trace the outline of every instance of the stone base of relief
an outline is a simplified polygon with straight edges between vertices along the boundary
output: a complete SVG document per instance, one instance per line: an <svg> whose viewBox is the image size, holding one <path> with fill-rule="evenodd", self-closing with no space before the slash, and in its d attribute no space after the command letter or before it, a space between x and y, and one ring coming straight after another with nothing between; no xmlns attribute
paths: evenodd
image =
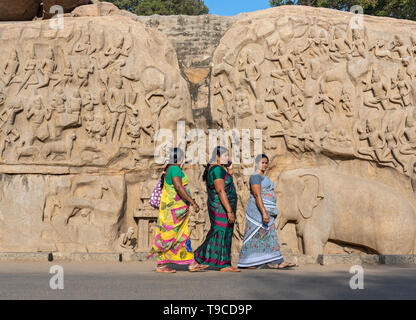
<svg viewBox="0 0 416 320"><path fill-rule="evenodd" d="M0 24L0 252L147 252L151 245L158 212L147 204L163 166L154 162L155 134L159 129L170 129L176 135L177 121L185 121L187 128L213 128L262 130L263 150L270 158L270 177L278 190L279 236L283 253L316 256L320 254L410 254L415 252L416 224L413 164L416 160L416 22L364 16L363 22L351 21L352 14L330 10L296 6L282 7L241 15L232 20L216 17L192 18L192 30L200 24L202 32L194 54L184 49L188 32L184 26L180 40L170 42L166 35L150 27L156 22L173 39L176 24L183 25L184 17L139 19L119 15L107 3L104 11L96 4L77 8L71 17L65 18L63 29L51 29L48 21ZM189 177L191 190L202 210L198 215L192 212L189 224L193 249L202 242L210 226L206 205L206 192L201 177L203 166L187 165L185 171ZM249 196L248 176L242 175L244 166L236 165L234 177L239 198L232 253L233 261L237 261L245 230L245 209ZM216 48L217 40L210 42L208 38L216 28L222 33L229 28ZM110 16L99 16L108 11ZM195 141L188 141L191 148Z"/></svg>

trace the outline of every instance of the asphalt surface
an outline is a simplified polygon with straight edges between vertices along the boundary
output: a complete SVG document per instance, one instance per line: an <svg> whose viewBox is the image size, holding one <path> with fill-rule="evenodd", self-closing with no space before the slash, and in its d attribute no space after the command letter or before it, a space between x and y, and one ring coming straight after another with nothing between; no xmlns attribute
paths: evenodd
<svg viewBox="0 0 416 320"><path fill-rule="evenodd" d="M151 262L111 263L98 262L70 263L56 263L0 262L0 299L168 299L203 299L223 300L246 299L252 300L283 299L416 299L416 266L398 266L378 265L364 266L364 289L351 290L350 285L350 278L355 275L350 273L350 266L345 265L329 266L310 265L299 267L293 270L272 270L268 269L252 270L245 269L240 273L222 273L216 270L194 273L188 273L182 265L176 274L159 274L154 272L155 266ZM48 273L53 265L62 265L64 273L64 289L51 289L50 280L55 274Z"/></svg>

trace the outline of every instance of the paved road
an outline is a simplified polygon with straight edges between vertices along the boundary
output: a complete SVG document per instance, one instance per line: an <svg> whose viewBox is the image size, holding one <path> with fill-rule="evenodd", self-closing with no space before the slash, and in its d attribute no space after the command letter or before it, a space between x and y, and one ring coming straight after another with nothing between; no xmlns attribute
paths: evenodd
<svg viewBox="0 0 416 320"><path fill-rule="evenodd" d="M303 266L293 270L245 270L240 273L221 273L215 270L198 273L189 273L183 267L175 274L155 274L153 263L106 263L102 262L68 263L60 263L64 271L64 290L50 290L49 281L53 275L49 273L50 267L57 264L56 262L46 263L0 262L0 299L216 299L322 299L416 299L416 266L364 266L364 290L353 290L348 286L352 276L349 272L350 266L341 265L328 267L316 265Z"/></svg>

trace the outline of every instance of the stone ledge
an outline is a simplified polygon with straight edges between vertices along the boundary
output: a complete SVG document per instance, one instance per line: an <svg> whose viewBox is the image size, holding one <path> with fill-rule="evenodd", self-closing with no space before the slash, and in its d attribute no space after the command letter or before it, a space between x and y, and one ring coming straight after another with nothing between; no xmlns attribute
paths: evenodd
<svg viewBox="0 0 416 320"><path fill-rule="evenodd" d="M383 264L389 265L392 264L416 264L416 255L381 255L380 258L380 263Z"/></svg>
<svg viewBox="0 0 416 320"><path fill-rule="evenodd" d="M138 262L152 261L156 261L157 259L157 255L152 256L150 259L147 259L148 252L137 252L133 253L123 253L122 256L122 261L125 262L135 262L140 261Z"/></svg>
<svg viewBox="0 0 416 320"><path fill-rule="evenodd" d="M356 254L346 255L333 255L325 254L323 255L318 255L317 262L322 265L347 264L351 265L372 264L416 264L416 255L360 255Z"/></svg>
<svg viewBox="0 0 416 320"><path fill-rule="evenodd" d="M73 261L80 262L89 261L93 261L112 262L121 261L122 257L122 253L86 253L80 252L78 253L70 253L66 254L60 253L53 253L53 261Z"/></svg>
<svg viewBox="0 0 416 320"><path fill-rule="evenodd" d="M0 253L0 261L28 261L33 262L33 261L37 262L52 261L52 256L50 253L40 252L3 252L5 253Z"/></svg>
<svg viewBox="0 0 416 320"><path fill-rule="evenodd" d="M290 254L284 254L284 260L290 263L295 263L298 265L315 264L317 263L317 259L316 257L302 254L292 254L288 253Z"/></svg>

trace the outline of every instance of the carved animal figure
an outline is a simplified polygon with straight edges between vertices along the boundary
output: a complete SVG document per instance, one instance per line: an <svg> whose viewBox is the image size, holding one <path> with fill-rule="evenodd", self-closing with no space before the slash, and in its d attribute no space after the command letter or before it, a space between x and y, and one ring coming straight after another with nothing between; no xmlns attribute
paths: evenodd
<svg viewBox="0 0 416 320"><path fill-rule="evenodd" d="M50 155L54 155L52 159L56 159L57 156L61 155L65 155L66 159L70 159L73 147L74 141L76 139L76 135L73 133L69 133L66 137L64 141L56 141L50 142L45 144L43 148L43 155L44 159L47 159Z"/></svg>
<svg viewBox="0 0 416 320"><path fill-rule="evenodd" d="M23 140L22 143L20 147L16 147L15 151L16 153L17 160L20 160L21 157L31 157L33 161L39 153L39 149L37 147L33 146L25 146L25 142Z"/></svg>
<svg viewBox="0 0 416 320"><path fill-rule="evenodd" d="M278 206L280 214L280 221L279 226L281 230L288 221L296 222L296 230L298 237L302 237L305 254L312 255L322 254L327 240L333 240L345 243L357 245L369 248L380 254L409 254L416 252L416 219L415 212L410 202L395 190L383 184L337 173L328 169L298 169L282 172L279 177L277 185L278 193Z"/></svg>

